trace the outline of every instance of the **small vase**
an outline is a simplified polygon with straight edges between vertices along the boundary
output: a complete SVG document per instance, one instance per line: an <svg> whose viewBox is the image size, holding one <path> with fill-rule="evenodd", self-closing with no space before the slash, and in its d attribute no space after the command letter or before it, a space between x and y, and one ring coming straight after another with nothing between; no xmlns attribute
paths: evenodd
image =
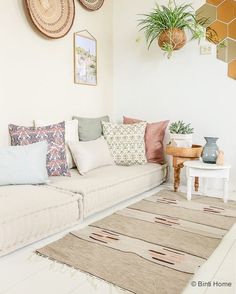
<svg viewBox="0 0 236 294"><path fill-rule="evenodd" d="M203 149L202 155L202 159L204 163L206 163L215 164L217 160L219 149L216 143L216 141L219 139L215 137L204 137L206 141L206 143Z"/></svg>

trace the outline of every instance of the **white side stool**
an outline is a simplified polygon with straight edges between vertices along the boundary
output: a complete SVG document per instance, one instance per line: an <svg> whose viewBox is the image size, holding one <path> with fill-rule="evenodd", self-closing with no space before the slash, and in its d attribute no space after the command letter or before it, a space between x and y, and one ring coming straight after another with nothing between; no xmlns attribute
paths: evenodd
<svg viewBox="0 0 236 294"><path fill-rule="evenodd" d="M224 202L228 202L228 186L230 171L231 166L229 165L224 165L210 164L204 163L199 160L197 161L188 161L184 162L184 166L186 167L187 185L187 199L191 201L192 187L192 182L195 177L203 178L203 195L206 192L207 178L215 178L222 179L224 183L224 191L223 198Z"/></svg>

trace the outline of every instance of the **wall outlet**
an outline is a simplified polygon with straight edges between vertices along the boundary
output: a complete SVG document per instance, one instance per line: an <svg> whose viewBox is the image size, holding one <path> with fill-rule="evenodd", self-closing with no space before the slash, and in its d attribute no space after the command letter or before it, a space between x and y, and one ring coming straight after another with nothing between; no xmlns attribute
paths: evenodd
<svg viewBox="0 0 236 294"><path fill-rule="evenodd" d="M212 49L211 45L201 45L200 48L200 54L203 55L211 55L212 53Z"/></svg>

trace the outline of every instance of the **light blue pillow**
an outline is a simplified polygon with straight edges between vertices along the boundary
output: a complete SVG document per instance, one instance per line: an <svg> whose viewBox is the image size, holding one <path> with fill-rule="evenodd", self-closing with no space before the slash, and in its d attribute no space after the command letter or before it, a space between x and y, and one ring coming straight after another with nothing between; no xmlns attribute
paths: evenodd
<svg viewBox="0 0 236 294"><path fill-rule="evenodd" d="M7 185L30 184L42 184L48 182L48 175L46 167L46 161L48 145L46 141L43 141L38 143L22 146L16 146L0 147L0 185Z"/></svg>

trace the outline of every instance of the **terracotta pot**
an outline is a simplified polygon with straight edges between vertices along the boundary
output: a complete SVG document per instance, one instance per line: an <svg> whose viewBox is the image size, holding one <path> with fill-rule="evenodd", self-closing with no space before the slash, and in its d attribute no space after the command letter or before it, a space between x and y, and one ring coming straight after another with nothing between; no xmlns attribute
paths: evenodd
<svg viewBox="0 0 236 294"><path fill-rule="evenodd" d="M170 29L162 32L158 40L158 44L160 47L161 48L163 47L165 43L170 44L172 45L174 50L177 50L181 48L185 45L187 40L185 32L183 30L176 28L172 29Z"/></svg>

